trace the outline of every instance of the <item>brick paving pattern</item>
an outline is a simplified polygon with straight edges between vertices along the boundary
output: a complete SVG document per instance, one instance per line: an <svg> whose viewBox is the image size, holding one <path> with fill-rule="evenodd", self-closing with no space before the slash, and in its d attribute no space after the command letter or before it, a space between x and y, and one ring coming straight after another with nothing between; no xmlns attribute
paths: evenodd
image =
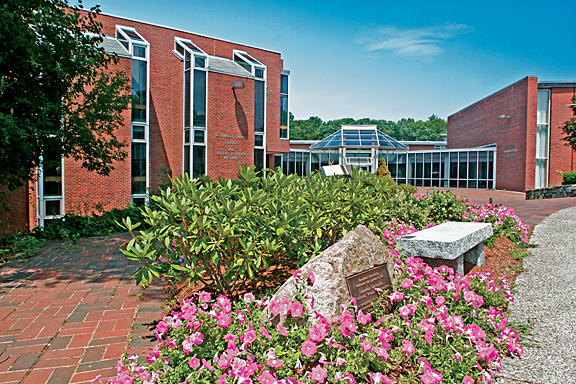
<svg viewBox="0 0 576 384"><path fill-rule="evenodd" d="M160 283L150 285L139 299L142 291L131 277L139 264L128 260L118 248L130 237L126 235L117 235L107 238L82 238L77 245L55 241L49 243L26 263L8 263L0 267L0 383L50 384L87 383L100 374L102 379L116 376L116 362L125 351L145 355L154 345L154 324L162 317L165 300ZM525 201L523 193L514 192L453 189L454 194L468 196L479 203L492 202L514 208L521 219L534 226L550 214L566 207L576 206L576 198ZM430 188L419 188L420 192L427 192Z"/></svg>
<svg viewBox="0 0 576 384"><path fill-rule="evenodd" d="M137 267L137 263L129 261L119 250L119 246L129 238L125 235L117 235L110 238L92 238L82 239L75 245L58 242L50 242L26 263L3 265L0 270L0 383L47 383L54 384L91 382L98 374L105 378L116 376L116 362L124 352L144 354L153 346L153 323L162 316L165 299L160 286L155 284L147 288L141 298L137 295L142 292L131 277Z"/></svg>

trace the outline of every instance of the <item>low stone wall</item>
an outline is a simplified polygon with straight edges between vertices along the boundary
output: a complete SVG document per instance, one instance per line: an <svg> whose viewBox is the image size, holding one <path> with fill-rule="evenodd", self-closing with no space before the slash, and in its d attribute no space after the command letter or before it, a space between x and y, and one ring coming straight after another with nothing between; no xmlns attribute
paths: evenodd
<svg viewBox="0 0 576 384"><path fill-rule="evenodd" d="M576 183L571 185L563 185L550 188L547 188L531 190L526 191L526 199L546 199L551 198L572 197L576 197Z"/></svg>

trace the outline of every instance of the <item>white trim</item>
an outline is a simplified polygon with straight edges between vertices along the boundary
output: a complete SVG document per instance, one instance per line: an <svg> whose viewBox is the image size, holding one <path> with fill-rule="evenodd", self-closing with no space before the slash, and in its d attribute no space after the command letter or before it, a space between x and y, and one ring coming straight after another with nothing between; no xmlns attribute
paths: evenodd
<svg viewBox="0 0 576 384"><path fill-rule="evenodd" d="M112 17L125 20L163 28L179 32L192 34L195 35L212 39L219 41L226 42L247 47L261 50L274 53L280 54L281 52L244 44L228 40L225 40L194 32L182 29L178 29L173 27L166 26L161 24L147 22L139 20L111 14L107 13L100 13L100 15Z"/></svg>

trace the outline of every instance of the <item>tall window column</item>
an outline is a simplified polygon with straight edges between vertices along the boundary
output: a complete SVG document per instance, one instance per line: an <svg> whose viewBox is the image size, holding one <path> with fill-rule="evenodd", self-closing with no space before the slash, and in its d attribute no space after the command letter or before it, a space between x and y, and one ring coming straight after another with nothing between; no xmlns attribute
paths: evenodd
<svg viewBox="0 0 576 384"><path fill-rule="evenodd" d="M549 131L549 120L550 90L546 89L538 89L537 106L537 123L535 163L535 189L548 187L548 153Z"/></svg>
<svg viewBox="0 0 576 384"><path fill-rule="evenodd" d="M138 205L144 205L148 199L149 179L149 76L150 69L149 62L149 44L134 28L117 26L116 35L119 42L126 47L132 56L131 69L131 80L133 101L131 108L131 119L132 123L131 138L131 190L132 202Z"/></svg>
<svg viewBox="0 0 576 384"><path fill-rule="evenodd" d="M282 71L281 77L280 90L280 138L285 139L289 139L289 120L288 97L288 89L289 71Z"/></svg>
<svg viewBox="0 0 576 384"><path fill-rule="evenodd" d="M184 117L183 164L183 173L188 175L193 178L206 174L206 135L207 120L206 116L207 98L207 55L194 44L188 40L176 38L174 52L184 63L184 94L183 101L184 109L183 113Z"/></svg>

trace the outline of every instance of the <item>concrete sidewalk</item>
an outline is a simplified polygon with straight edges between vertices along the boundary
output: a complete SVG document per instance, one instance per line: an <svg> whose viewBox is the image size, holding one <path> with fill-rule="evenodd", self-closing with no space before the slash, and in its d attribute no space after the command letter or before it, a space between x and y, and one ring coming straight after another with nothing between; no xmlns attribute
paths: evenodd
<svg viewBox="0 0 576 384"><path fill-rule="evenodd" d="M0 267L0 383L48 383L55 384L88 382L98 376L115 377L117 360L127 349L142 353L153 346L151 337L143 340L142 336L151 335L148 325L161 317L165 300L160 286L148 287L141 300L138 294L142 291L131 277L138 264L130 261L118 249L129 237L116 235L109 238L82 238L76 246L55 241L50 242L28 262Z"/></svg>
<svg viewBox="0 0 576 384"><path fill-rule="evenodd" d="M532 228L551 214L565 208L576 206L576 197L559 198L555 199L525 200L525 193L521 192L492 190L476 189L436 188L439 190L451 190L454 194L458 196L462 195L467 196L474 201L480 204L488 203L492 197L493 204L500 204L514 209L516 213L525 223L530 224ZM421 187L417 189L421 193L432 191L432 188L423 188Z"/></svg>

